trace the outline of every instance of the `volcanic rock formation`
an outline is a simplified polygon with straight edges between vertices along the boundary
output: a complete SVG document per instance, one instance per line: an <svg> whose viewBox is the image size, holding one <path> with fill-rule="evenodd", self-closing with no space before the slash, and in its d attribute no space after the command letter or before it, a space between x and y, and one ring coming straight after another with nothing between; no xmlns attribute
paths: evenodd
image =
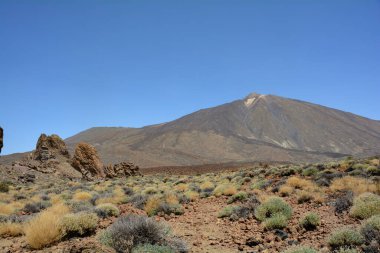
<svg viewBox="0 0 380 253"><path fill-rule="evenodd" d="M76 146L74 155L71 164L75 169L81 173L84 179L90 180L94 178L104 178L105 176L103 165L100 159L96 150L92 145L85 143L80 143Z"/></svg>
<svg viewBox="0 0 380 253"><path fill-rule="evenodd" d="M50 136L48 136L45 134L41 134L37 142L36 148L34 152L32 154L32 158L35 160L44 161L61 156L69 159L70 157L68 150L65 143L59 136L54 134Z"/></svg>

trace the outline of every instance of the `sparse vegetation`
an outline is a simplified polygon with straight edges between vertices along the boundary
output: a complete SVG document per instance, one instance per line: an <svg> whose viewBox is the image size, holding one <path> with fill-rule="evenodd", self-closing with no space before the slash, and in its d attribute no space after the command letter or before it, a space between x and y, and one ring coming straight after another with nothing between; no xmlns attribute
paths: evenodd
<svg viewBox="0 0 380 253"><path fill-rule="evenodd" d="M69 212L69 207L62 205L58 205L51 207L42 212L28 223L25 227L25 231L26 239L28 243L32 248L36 249L40 249L60 239L62 236L60 229L60 222L62 217Z"/></svg>
<svg viewBox="0 0 380 253"><path fill-rule="evenodd" d="M337 230L332 233L328 239L328 243L333 249L337 249L341 247L348 247L352 246L361 245L364 241L364 239L362 235L356 230L352 228L346 227L347 228L342 228Z"/></svg>
<svg viewBox="0 0 380 253"><path fill-rule="evenodd" d="M372 193L364 193L354 199L354 203L350 211L350 214L354 217L362 219L365 219L370 217L374 215L380 214L380 196Z"/></svg>
<svg viewBox="0 0 380 253"><path fill-rule="evenodd" d="M314 213L307 213L300 221L300 226L306 229L307 230L312 230L317 228L320 224L320 218L318 214Z"/></svg>
<svg viewBox="0 0 380 253"><path fill-rule="evenodd" d="M104 218L114 216L119 216L120 212L117 206L113 204L109 203L105 203L97 206L96 207L94 210L97 215L102 218Z"/></svg>

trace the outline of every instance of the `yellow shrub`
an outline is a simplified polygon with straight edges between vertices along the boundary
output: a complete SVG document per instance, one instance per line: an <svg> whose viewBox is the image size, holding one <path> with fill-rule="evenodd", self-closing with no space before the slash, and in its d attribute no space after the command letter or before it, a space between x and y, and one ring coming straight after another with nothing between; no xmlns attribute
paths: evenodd
<svg viewBox="0 0 380 253"><path fill-rule="evenodd" d="M312 182L308 180L293 176L294 177L290 177L285 184L296 189L300 189L307 190L305 189L311 190L316 188L316 185Z"/></svg>
<svg viewBox="0 0 380 253"><path fill-rule="evenodd" d="M144 209L146 213L150 216L155 214L158 208L162 201L159 196L154 196L150 198L149 198L146 203Z"/></svg>
<svg viewBox="0 0 380 253"><path fill-rule="evenodd" d="M59 204L49 208L42 212L30 221L25 227L24 231L26 236L26 240L31 247L35 249L40 249L60 239L62 235L60 231L60 220L65 214L69 212L69 208L63 204Z"/></svg>
<svg viewBox="0 0 380 253"><path fill-rule="evenodd" d="M293 193L294 190L293 187L285 185L284 185L280 187L279 192L280 196L288 196Z"/></svg>
<svg viewBox="0 0 380 253"><path fill-rule="evenodd" d="M86 192L78 192L74 194L73 199L77 201L87 201L91 199L92 197L92 195L90 193Z"/></svg>
<svg viewBox="0 0 380 253"><path fill-rule="evenodd" d="M190 201L194 201L199 198L199 193L194 191L188 191L184 194Z"/></svg>
<svg viewBox="0 0 380 253"><path fill-rule="evenodd" d="M344 176L346 177L334 179L330 187L331 190L334 191L349 190L353 192L358 195L359 194L366 192L376 192L377 188L375 184L371 181L363 178L354 177L350 176Z"/></svg>
<svg viewBox="0 0 380 253"><path fill-rule="evenodd" d="M209 181L207 181L203 183L200 185L200 188L202 191L211 189L211 190L215 188L213 187L215 187L213 183Z"/></svg>
<svg viewBox="0 0 380 253"><path fill-rule="evenodd" d="M184 192L188 190L188 185L183 183L182 183L180 184L179 184L175 186L175 190L180 192Z"/></svg>
<svg viewBox="0 0 380 253"><path fill-rule="evenodd" d="M116 205L124 202L125 201L125 197L123 196L113 196L111 197L100 198L95 201L96 205L108 203L111 203Z"/></svg>
<svg viewBox="0 0 380 253"><path fill-rule="evenodd" d="M223 195L227 196L231 196L237 193L238 192L235 186L233 185L226 185L226 186L223 191Z"/></svg>
<svg viewBox="0 0 380 253"><path fill-rule="evenodd" d="M13 236L11 237L22 235L23 233L23 228L22 224L18 223L13 223L7 222L5 223L0 223L0 237Z"/></svg>
<svg viewBox="0 0 380 253"><path fill-rule="evenodd" d="M224 195L229 196L233 195L237 193L237 190L235 186L230 184L221 184L223 185L219 185L214 189L213 193L215 196L219 196Z"/></svg>
<svg viewBox="0 0 380 253"><path fill-rule="evenodd" d="M167 194L165 197L165 202L170 205L174 205L179 204L179 202L177 196L174 194Z"/></svg>
<svg viewBox="0 0 380 253"><path fill-rule="evenodd" d="M53 205L60 203L64 202L63 201L60 195L51 195L50 198L51 196L51 200L50 200Z"/></svg>
<svg viewBox="0 0 380 253"><path fill-rule="evenodd" d="M8 204L0 204L0 214L3 215L9 215L11 214L16 210L13 208L14 207Z"/></svg>

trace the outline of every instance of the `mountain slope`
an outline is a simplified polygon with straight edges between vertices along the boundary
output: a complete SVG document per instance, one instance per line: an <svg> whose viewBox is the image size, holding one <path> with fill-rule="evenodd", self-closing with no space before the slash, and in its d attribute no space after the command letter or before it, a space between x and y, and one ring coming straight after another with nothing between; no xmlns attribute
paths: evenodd
<svg viewBox="0 0 380 253"><path fill-rule="evenodd" d="M68 146L72 148L77 142L84 141L95 145L105 162L113 162L129 159L144 167L168 165L191 165L209 163L260 161L269 160L274 161L295 161L320 160L347 155L371 155L380 153L380 122L345 112L301 101L289 99L271 95L261 95L253 93L241 100L237 100L223 105L198 111L168 123L140 128L92 128L67 139Z"/></svg>

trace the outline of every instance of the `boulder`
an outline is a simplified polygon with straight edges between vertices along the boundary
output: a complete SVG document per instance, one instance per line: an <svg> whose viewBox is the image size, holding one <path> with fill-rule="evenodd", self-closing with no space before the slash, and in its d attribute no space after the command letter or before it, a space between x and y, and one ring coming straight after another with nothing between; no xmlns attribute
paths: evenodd
<svg viewBox="0 0 380 253"><path fill-rule="evenodd" d="M73 158L71 162L72 167L81 173L83 178L89 180L96 178L105 178L105 175L102 162L101 161L96 150L92 145L85 143L80 143L76 146Z"/></svg>

